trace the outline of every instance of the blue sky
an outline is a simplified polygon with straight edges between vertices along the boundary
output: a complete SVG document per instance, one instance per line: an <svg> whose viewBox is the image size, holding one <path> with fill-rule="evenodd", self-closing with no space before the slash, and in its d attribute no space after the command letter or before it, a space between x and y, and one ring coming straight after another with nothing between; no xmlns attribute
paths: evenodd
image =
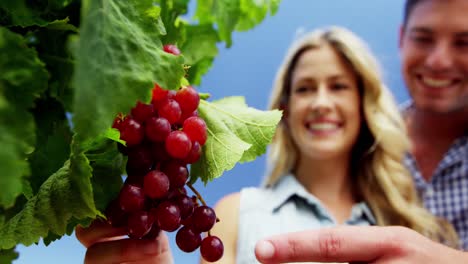
<svg viewBox="0 0 468 264"><path fill-rule="evenodd" d="M398 28L402 18L403 0L283 0L277 13L274 17L269 17L253 30L233 34L233 46L227 50L220 44L220 52L208 74L204 76L201 86L197 88L201 91L211 93L213 99L236 95L245 96L248 105L260 109L266 109L273 80L277 69L280 64L287 49L293 40L303 32L330 25L339 25L347 27L363 38L380 61L384 72L384 78L399 103L408 98L400 76L398 45ZM244 186L256 186L261 182L265 168L265 156L261 156L255 161L237 166L206 186L196 183L196 187L209 205L214 206L217 201L226 194L238 191ZM75 264L83 263L85 250L73 235L57 241L46 247L42 243L28 247L18 246L20 258L12 263L19 264L32 264L41 263L56 264L60 263ZM176 263L198 263L199 253L182 253L175 244L175 234L169 234Z"/></svg>

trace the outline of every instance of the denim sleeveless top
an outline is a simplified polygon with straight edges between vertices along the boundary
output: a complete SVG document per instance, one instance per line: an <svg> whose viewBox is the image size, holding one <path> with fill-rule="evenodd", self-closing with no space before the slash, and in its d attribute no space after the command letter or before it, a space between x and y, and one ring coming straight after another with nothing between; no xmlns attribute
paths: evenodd
<svg viewBox="0 0 468 264"><path fill-rule="evenodd" d="M243 264L259 263L255 257L254 249L257 241L266 237L282 233L299 231L337 225L336 221L317 198L308 192L297 180L293 175L286 175L279 180L277 184L270 188L257 188L251 187L242 189L240 193L239 222L238 229L237 252L236 263ZM344 223L350 225L374 225L376 221L370 209L363 201L354 205L349 219Z"/></svg>

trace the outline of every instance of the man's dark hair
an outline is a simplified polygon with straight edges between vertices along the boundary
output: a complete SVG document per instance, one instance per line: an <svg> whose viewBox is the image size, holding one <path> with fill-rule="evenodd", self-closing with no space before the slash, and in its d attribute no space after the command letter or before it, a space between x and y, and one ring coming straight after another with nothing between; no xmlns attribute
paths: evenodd
<svg viewBox="0 0 468 264"><path fill-rule="evenodd" d="M405 28L407 24L409 17L417 4L421 2L423 2L423 0L406 0L405 3L404 7L403 20L403 27Z"/></svg>

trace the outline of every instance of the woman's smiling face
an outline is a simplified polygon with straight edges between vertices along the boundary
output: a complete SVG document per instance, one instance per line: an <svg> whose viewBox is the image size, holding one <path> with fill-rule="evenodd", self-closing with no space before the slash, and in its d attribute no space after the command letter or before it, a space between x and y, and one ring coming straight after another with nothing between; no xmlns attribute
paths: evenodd
<svg viewBox="0 0 468 264"><path fill-rule="evenodd" d="M317 160L350 155L353 147L358 138L361 125L360 96L357 78L353 70L336 52L330 45L326 44L319 47L306 50L299 57L292 73L290 85L291 89L287 109L287 123L293 140L302 156Z"/></svg>

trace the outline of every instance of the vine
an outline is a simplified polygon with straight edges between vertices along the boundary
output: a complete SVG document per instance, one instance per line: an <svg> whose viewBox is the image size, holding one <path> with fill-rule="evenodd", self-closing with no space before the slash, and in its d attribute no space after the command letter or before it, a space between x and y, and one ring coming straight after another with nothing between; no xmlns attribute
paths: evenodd
<svg viewBox="0 0 468 264"><path fill-rule="evenodd" d="M228 47L232 45L231 32L249 30L278 9L279 0L198 0L193 18L185 20L190 0L41 0L37 1L19 0L0 1L0 101L0 187L0 261L8 263L19 256L14 250L17 244L31 245L42 239L46 245L66 234L71 234L77 224L86 225L98 217L105 217L103 212L111 200L115 198L123 184L121 175L125 174L126 157L119 152L115 145L122 143L119 132L111 127L117 113L128 113L137 101L149 103L154 82L169 90L176 90L185 85L201 86L201 77L208 72L218 53L217 44L223 42ZM248 107L242 97L231 97L209 102L205 94L198 108L198 115L206 121L208 136L199 160L190 167L190 183L200 180L207 183L233 168L236 163L251 161L265 152L281 115L280 111L262 111ZM174 56L162 50L165 44L176 44L182 56Z"/></svg>

